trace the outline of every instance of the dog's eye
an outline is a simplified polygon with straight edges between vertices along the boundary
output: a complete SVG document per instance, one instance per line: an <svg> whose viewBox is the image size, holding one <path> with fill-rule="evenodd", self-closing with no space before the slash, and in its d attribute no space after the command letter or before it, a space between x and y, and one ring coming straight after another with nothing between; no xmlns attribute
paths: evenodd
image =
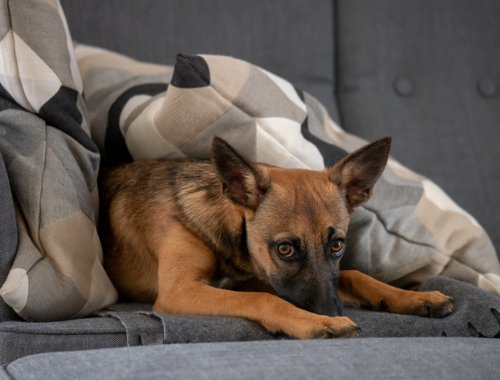
<svg viewBox="0 0 500 380"><path fill-rule="evenodd" d="M338 256L342 254L345 248L345 243L341 240L337 239L333 241L331 248L332 253L333 253Z"/></svg>
<svg viewBox="0 0 500 380"><path fill-rule="evenodd" d="M287 243L282 243L277 246L278 253L284 257L289 257L293 256L294 252L294 249L292 245Z"/></svg>

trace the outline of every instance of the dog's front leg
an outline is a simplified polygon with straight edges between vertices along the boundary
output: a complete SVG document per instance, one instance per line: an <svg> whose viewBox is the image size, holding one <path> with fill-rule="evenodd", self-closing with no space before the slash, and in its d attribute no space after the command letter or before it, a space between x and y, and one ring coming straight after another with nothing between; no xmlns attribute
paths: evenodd
<svg viewBox="0 0 500 380"><path fill-rule="evenodd" d="M170 228L160 247L158 258L158 296L153 308L154 311L169 314L210 315L237 317L245 318L259 323L271 332L282 332L293 337L303 339L310 339L330 337L358 336L359 329L348 317L331 317L314 314L298 308L276 296L266 293L239 292L211 287L208 283L216 267L216 257L212 250L182 226L178 225Z"/></svg>
<svg viewBox="0 0 500 380"><path fill-rule="evenodd" d="M153 308L154 311L170 314L211 315L237 317L245 318L259 323L271 332L283 332L290 336L301 339L310 339L357 336L360 330L348 317L331 317L314 314L298 308L275 296L267 293L259 293L239 292L214 288L201 282L194 281L174 290L166 289L164 294L160 294Z"/></svg>
<svg viewBox="0 0 500 380"><path fill-rule="evenodd" d="M452 312L453 307L451 298L437 291L425 292L419 292L404 290L388 285L376 280L369 276L354 270L348 270L346 271L341 271L338 286L339 295L343 303L357 306L366 307L377 310L382 310L395 313L435 317L443 317Z"/></svg>

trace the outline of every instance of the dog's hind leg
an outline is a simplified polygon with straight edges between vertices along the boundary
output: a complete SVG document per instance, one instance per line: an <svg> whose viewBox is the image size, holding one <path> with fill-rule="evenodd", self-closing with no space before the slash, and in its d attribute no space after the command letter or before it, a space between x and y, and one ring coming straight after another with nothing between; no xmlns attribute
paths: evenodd
<svg viewBox="0 0 500 380"><path fill-rule="evenodd" d="M341 271L338 286L338 293L343 303L365 308L385 311L402 314L408 314L422 316L439 317L443 317L452 312L453 306L451 298L437 291L425 292L418 292L399 289L376 280L369 276L354 270Z"/></svg>
<svg viewBox="0 0 500 380"><path fill-rule="evenodd" d="M209 285L210 280L216 268L217 259L213 251L200 240L181 225L174 223L158 245L158 296L153 308L154 311L169 314L179 314L242 317L259 323L271 332L281 332L296 338L305 339L343 337L358 336L359 329L348 317L332 317L314 314L296 307L282 299L267 293L240 292L216 288Z"/></svg>

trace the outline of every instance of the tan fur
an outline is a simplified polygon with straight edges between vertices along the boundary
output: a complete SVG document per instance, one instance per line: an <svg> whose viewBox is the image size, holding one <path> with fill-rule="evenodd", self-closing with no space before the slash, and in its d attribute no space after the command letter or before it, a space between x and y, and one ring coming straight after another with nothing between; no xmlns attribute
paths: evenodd
<svg viewBox="0 0 500 380"><path fill-rule="evenodd" d="M299 299L308 294L314 298L317 289L319 302L330 294L337 294L337 288L323 288L324 282L339 281L338 290L341 300L360 306L379 307L387 304L388 311L421 314L429 301L437 308L452 310L447 297L428 293L415 294L387 286L357 272L339 272L339 260L328 257L330 239L345 239L352 209L369 198L371 189L387 160L388 147L379 142L346 158L333 168L320 172L298 169L284 169L251 163L221 140L215 140L212 155L213 163L195 160L149 160L103 170L100 179L101 213L99 229L105 252L104 265L111 279L122 296L136 302L154 302L154 311L173 314L216 315L241 317L256 321L272 332L282 332L301 339L328 337L357 336L359 328L346 317L320 315L300 308L275 295L258 290L267 290L275 294L286 291L286 284L296 288ZM304 259L288 261L282 258L272 249L280 242L293 242ZM358 170L371 170L370 188L359 187ZM223 283L248 291L248 285L259 291L241 292L213 287L225 278L231 279ZM307 298L300 300L310 309L321 308L321 302L309 305ZM376 173L369 167L371 159L377 162Z"/></svg>
<svg viewBox="0 0 500 380"><path fill-rule="evenodd" d="M371 309L385 311L402 314L421 315L425 315L429 314L432 317L439 317L452 312L452 305L450 298L437 291L425 292L415 292L396 288L380 282L360 272L353 270L340 271L340 278L338 286L339 294L344 304Z"/></svg>

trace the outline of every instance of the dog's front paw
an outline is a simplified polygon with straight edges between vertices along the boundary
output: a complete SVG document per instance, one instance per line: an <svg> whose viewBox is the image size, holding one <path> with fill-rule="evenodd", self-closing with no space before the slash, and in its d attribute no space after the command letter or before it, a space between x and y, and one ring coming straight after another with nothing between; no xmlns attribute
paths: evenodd
<svg viewBox="0 0 500 380"><path fill-rule="evenodd" d="M361 330L356 324L346 317L324 317L321 321L314 326L311 332L311 337L308 339L321 339L328 338L326 339L339 338L354 338L359 337Z"/></svg>
<svg viewBox="0 0 500 380"><path fill-rule="evenodd" d="M453 300L447 296L438 291L432 291L428 292L415 292L412 302L413 305L411 314L424 317L439 318L444 317L453 312Z"/></svg>

